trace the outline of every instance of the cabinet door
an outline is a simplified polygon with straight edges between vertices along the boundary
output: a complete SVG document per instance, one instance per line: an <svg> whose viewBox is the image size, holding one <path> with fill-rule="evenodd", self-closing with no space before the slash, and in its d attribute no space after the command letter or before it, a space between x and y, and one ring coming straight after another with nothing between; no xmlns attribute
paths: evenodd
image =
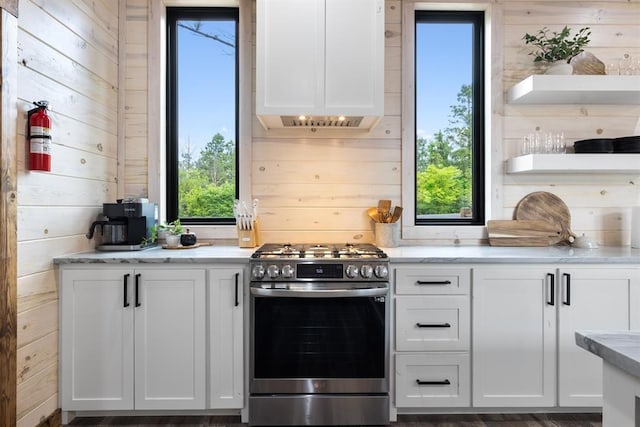
<svg viewBox="0 0 640 427"><path fill-rule="evenodd" d="M473 339L472 344L473 358L473 406L511 407L543 406L555 406L556 362L556 301L552 301L551 283L555 272L552 267L502 266L474 268L472 309L473 315Z"/></svg>
<svg viewBox="0 0 640 427"><path fill-rule="evenodd" d="M291 106L300 109L299 114L308 114L323 105L322 92L324 84L324 0L270 0L257 2L256 47L256 114L291 114Z"/></svg>
<svg viewBox="0 0 640 427"><path fill-rule="evenodd" d="M135 270L134 301L136 305L135 314L135 393L136 409L205 409L205 350L206 301L205 296L205 270L189 269L170 269L155 268Z"/></svg>
<svg viewBox="0 0 640 427"><path fill-rule="evenodd" d="M559 292L559 311L558 326L559 340L559 405L564 406L602 406L602 359L578 347L575 342L575 330L630 330L630 315L629 297L633 282L637 283L640 270L632 269L578 267L570 269L560 269L561 288Z"/></svg>
<svg viewBox="0 0 640 427"><path fill-rule="evenodd" d="M208 270L209 316L210 392L210 408L219 409L242 408L244 404L243 347L244 342L243 325L243 272L241 268L217 268Z"/></svg>
<svg viewBox="0 0 640 427"><path fill-rule="evenodd" d="M384 103L384 0L326 0L325 63L325 88L324 95L326 108L336 114L350 115L357 114L382 115Z"/></svg>
<svg viewBox="0 0 640 427"><path fill-rule="evenodd" d="M62 410L130 410L134 408L133 391L133 315L134 305L131 298L131 289L133 282L133 271L125 269L98 269L76 270L62 268L61 277L60 361L61 404ZM130 289L125 294L125 286Z"/></svg>
<svg viewBox="0 0 640 427"><path fill-rule="evenodd" d="M292 109L298 114L382 115L384 111L384 0L269 0L257 2L256 43L256 114L292 114Z"/></svg>

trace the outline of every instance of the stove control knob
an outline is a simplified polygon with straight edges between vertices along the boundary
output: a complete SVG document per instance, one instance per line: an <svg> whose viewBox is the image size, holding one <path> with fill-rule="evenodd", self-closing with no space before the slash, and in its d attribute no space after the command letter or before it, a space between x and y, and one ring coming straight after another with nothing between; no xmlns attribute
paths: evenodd
<svg viewBox="0 0 640 427"><path fill-rule="evenodd" d="M360 270L360 273L363 278L368 279L372 277L373 273L373 269L370 265L366 264L362 266Z"/></svg>
<svg viewBox="0 0 640 427"><path fill-rule="evenodd" d="M274 279L278 277L279 273L280 273L279 268L277 265L269 265L267 269L267 276L272 279Z"/></svg>
<svg viewBox="0 0 640 427"><path fill-rule="evenodd" d="M377 265L374 269L374 273L377 278L381 278L382 279L387 278L389 273L388 271L388 267L385 265Z"/></svg>
<svg viewBox="0 0 640 427"><path fill-rule="evenodd" d="M283 278L288 278L286 279L293 278L294 274L294 269L291 265L287 264L283 266L281 272Z"/></svg>
<svg viewBox="0 0 640 427"><path fill-rule="evenodd" d="M265 273L265 269L263 265L259 264L253 267L252 272L252 277L256 279L260 279L264 278Z"/></svg>
<svg viewBox="0 0 640 427"><path fill-rule="evenodd" d="M355 265L348 265L345 272L347 277L353 279L353 278L357 278L359 274L359 270L357 266Z"/></svg>

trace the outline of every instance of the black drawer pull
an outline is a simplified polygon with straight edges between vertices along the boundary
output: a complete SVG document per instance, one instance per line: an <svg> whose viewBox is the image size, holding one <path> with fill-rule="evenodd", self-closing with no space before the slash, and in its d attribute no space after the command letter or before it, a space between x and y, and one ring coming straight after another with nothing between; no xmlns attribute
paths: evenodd
<svg viewBox="0 0 640 427"><path fill-rule="evenodd" d="M563 302L564 305L570 306L571 304L571 275L567 273L563 273L563 275L565 279L566 288L565 289L565 299Z"/></svg>
<svg viewBox="0 0 640 427"><path fill-rule="evenodd" d="M135 277L135 307L139 307L141 306L139 292L139 283L141 274L136 274Z"/></svg>
<svg viewBox="0 0 640 427"><path fill-rule="evenodd" d="M239 306L239 273L236 273L235 276L235 306Z"/></svg>
<svg viewBox="0 0 640 427"><path fill-rule="evenodd" d="M550 291L549 293L550 297L548 301L547 302L548 305L553 306L555 305L555 275L552 273L547 273L547 277L549 278L550 282Z"/></svg>
<svg viewBox="0 0 640 427"><path fill-rule="evenodd" d="M416 323L416 326L419 328L450 328L451 326L452 325L448 323L434 324L430 324Z"/></svg>
<svg viewBox="0 0 640 427"><path fill-rule="evenodd" d="M418 280L417 282L416 280L416 284L421 285L449 285L453 283L449 280L435 281L422 281Z"/></svg>
<svg viewBox="0 0 640 427"><path fill-rule="evenodd" d="M130 276L130 274L125 274L124 277L123 281L124 283L124 298L123 307L125 307L125 308L130 306L130 304L128 301L128 279Z"/></svg>
<svg viewBox="0 0 640 427"><path fill-rule="evenodd" d="M418 379L416 379L416 384L419 385L449 385L451 384L449 380L447 379L440 381L422 381Z"/></svg>

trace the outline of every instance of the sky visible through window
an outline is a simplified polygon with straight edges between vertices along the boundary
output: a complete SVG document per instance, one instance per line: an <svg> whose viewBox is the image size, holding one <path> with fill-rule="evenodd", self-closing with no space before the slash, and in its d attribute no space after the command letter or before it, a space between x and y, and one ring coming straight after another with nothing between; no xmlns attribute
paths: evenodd
<svg viewBox="0 0 640 427"><path fill-rule="evenodd" d="M448 125L451 107L457 103L457 95L463 84L472 84L472 26L467 23L460 24L444 23L419 23L416 29L416 67L418 71L416 77L416 136L428 139L436 132L445 129Z"/></svg>
<svg viewBox="0 0 640 427"><path fill-rule="evenodd" d="M222 43L180 27L178 35L180 44L179 53L180 68L178 78L180 95L179 106L179 134L180 148L189 145L195 157L214 134L219 133L227 140L235 140L235 116L233 71L235 66L234 49ZM471 83L471 25L465 24L420 23L416 30L416 42L419 47L416 56L416 66L420 71L416 77L417 99L416 136L428 139L436 132L447 127L452 105L456 105L456 97L462 85ZM201 21L199 31L217 36L234 45L235 24L227 21ZM190 26L199 23L190 21L182 22Z"/></svg>
<svg viewBox="0 0 640 427"><path fill-rule="evenodd" d="M178 30L178 61L179 65L178 76L179 99L178 112L179 145L181 154L189 145L192 156L197 159L200 152L216 133L221 134L225 140L235 141L235 68L235 49L224 43L199 34L180 26ZM225 21L179 21L190 27L199 25L199 32L220 37L225 42L236 46L235 33L235 22Z"/></svg>

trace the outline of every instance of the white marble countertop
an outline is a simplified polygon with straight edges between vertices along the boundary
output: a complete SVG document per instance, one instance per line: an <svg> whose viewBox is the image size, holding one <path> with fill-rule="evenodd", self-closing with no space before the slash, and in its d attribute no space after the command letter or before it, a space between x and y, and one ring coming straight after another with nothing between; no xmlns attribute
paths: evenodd
<svg viewBox="0 0 640 427"><path fill-rule="evenodd" d="M600 357L604 360L631 375L640 378L640 331L576 331L575 336L577 345L594 354Z"/></svg>
<svg viewBox="0 0 640 427"><path fill-rule="evenodd" d="M601 247L597 249L582 249L564 245L565 246L533 247L504 247L482 246L403 246L395 248L383 248L393 262L400 263L410 262L425 263L575 263L640 264L640 249L633 249L628 246L620 247Z"/></svg>
<svg viewBox="0 0 640 427"><path fill-rule="evenodd" d="M596 249L580 249L567 246L535 247L452 246L403 246L395 248L382 248L389 256L392 263L500 263L509 264L520 263L635 264L640 266L640 249L633 249L629 247L603 247ZM189 249L174 250L157 247L139 251L105 252L98 251L72 254L54 258L55 264L100 263L208 263L217 262L238 263L247 262L255 249L218 245L214 245Z"/></svg>
<svg viewBox="0 0 640 427"><path fill-rule="evenodd" d="M246 263L256 248L240 248L236 246L210 245L189 249L164 249L159 246L139 251L97 251L72 254L54 258L54 264L102 263L109 264L136 263L221 263Z"/></svg>

